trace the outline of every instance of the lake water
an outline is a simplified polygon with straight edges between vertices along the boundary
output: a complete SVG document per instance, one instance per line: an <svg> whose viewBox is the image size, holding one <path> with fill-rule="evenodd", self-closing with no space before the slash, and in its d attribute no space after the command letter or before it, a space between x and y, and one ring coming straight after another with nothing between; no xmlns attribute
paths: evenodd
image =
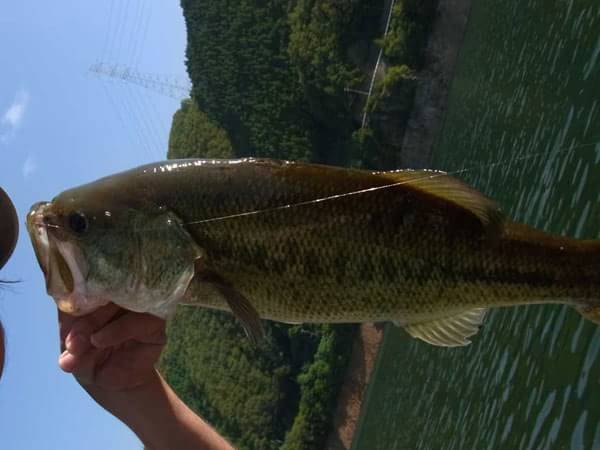
<svg viewBox="0 0 600 450"><path fill-rule="evenodd" d="M600 2L596 0L503 0L475 0L450 97L443 132L436 148L434 167L450 171L467 170L459 176L496 199L511 218L554 232L582 238L600 238ZM533 306L491 311L471 346L460 349L436 348L408 337L403 330L388 326L354 447L358 450L385 449L600 449L600 327L585 321L571 308L559 306Z"/></svg>

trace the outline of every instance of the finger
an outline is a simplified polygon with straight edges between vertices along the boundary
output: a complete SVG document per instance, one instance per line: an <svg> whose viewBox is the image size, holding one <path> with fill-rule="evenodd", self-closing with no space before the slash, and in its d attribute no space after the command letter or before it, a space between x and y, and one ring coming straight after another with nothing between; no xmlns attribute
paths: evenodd
<svg viewBox="0 0 600 450"><path fill-rule="evenodd" d="M112 353L103 365L97 368L95 376L95 381L97 385L105 389L116 390L130 389L140 385L147 381L148 377L154 374L154 366L159 357L162 350L162 345L134 344L121 351Z"/></svg>
<svg viewBox="0 0 600 450"><path fill-rule="evenodd" d="M93 325L94 331L96 331L100 329L107 323L119 316L130 312L113 303L108 303L91 313L85 316L81 316L82 318L85 317L89 319Z"/></svg>
<svg viewBox="0 0 600 450"><path fill-rule="evenodd" d="M59 356L59 367L65 372L73 374L81 384L94 384L96 368L105 362L109 356L109 352L105 350L92 350L82 355L74 355L66 351Z"/></svg>
<svg viewBox="0 0 600 450"><path fill-rule="evenodd" d="M166 342L165 321L149 314L145 314L130 312L111 322L99 331L95 333L91 336L91 342L98 348L105 348L120 345L130 340L134 340L142 343L162 345Z"/></svg>
<svg viewBox="0 0 600 450"><path fill-rule="evenodd" d="M76 364L77 357L65 350L61 354L58 359L58 363L60 368L65 372L70 373L73 371Z"/></svg>
<svg viewBox="0 0 600 450"><path fill-rule="evenodd" d="M60 355L58 360L59 366L65 372L74 374L77 372L81 374L88 372L92 372L93 370L95 358L100 350L93 350L83 355L75 355L65 351Z"/></svg>
<svg viewBox="0 0 600 450"><path fill-rule="evenodd" d="M91 343L90 338L91 331L86 333L79 332L72 330L65 339L64 344L64 349L69 353L74 356L78 356L83 355L89 350L93 347Z"/></svg>
<svg viewBox="0 0 600 450"><path fill-rule="evenodd" d="M59 325L60 339L62 343L65 339L65 338L73 324L78 318L74 316L69 315L57 309L57 317Z"/></svg>
<svg viewBox="0 0 600 450"><path fill-rule="evenodd" d="M61 351L64 351L67 337L71 332L78 333L89 338L89 335L103 326L110 320L124 310L113 303L110 303L87 315L78 317L67 314L59 310L58 315L59 329L60 333Z"/></svg>
<svg viewBox="0 0 600 450"><path fill-rule="evenodd" d="M86 317L82 317L72 323L69 331L64 339L63 349L74 355L81 355L88 351L92 346L90 338L92 334L96 331L93 321Z"/></svg>

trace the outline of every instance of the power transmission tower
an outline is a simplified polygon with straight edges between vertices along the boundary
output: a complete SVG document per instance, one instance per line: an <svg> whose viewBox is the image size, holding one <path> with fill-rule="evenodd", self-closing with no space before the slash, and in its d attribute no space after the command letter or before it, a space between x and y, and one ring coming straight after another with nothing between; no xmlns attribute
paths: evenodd
<svg viewBox="0 0 600 450"><path fill-rule="evenodd" d="M107 64L101 62L93 64L90 68L90 72L96 75L120 80L143 87L166 96L179 100L190 96L191 86L190 82L183 82L174 78L170 78L165 75L142 73L136 70L123 65L115 64Z"/></svg>

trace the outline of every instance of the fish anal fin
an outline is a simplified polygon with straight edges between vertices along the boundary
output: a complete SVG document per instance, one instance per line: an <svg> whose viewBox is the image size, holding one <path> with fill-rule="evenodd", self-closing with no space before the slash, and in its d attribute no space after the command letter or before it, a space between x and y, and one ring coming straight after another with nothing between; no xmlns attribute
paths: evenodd
<svg viewBox="0 0 600 450"><path fill-rule="evenodd" d="M447 347L454 347L465 346L471 343L468 338L474 335L478 332L486 313L487 309L483 308L478 308L447 317L426 322L404 325L405 330L413 337L420 339L432 345Z"/></svg>
<svg viewBox="0 0 600 450"><path fill-rule="evenodd" d="M198 280L211 285L222 297L235 317L239 320L246 334L253 344L255 345L264 338L264 330L258 313L249 300L229 283L216 273L208 269L203 263L202 259L198 258L195 263L196 272L195 276Z"/></svg>
<svg viewBox="0 0 600 450"><path fill-rule="evenodd" d="M383 173L394 182L401 183L407 187L442 199L468 211L476 217L485 229L488 235L495 236L499 234L504 220L504 216L497 203L460 180L441 171L427 170L399 170Z"/></svg>

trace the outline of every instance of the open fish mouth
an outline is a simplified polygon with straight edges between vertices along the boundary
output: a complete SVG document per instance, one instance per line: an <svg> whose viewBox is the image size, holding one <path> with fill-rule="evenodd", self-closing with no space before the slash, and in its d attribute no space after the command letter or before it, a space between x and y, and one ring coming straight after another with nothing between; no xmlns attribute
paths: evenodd
<svg viewBox="0 0 600 450"><path fill-rule="evenodd" d="M27 227L37 260L45 278L47 293L53 297L59 309L66 313L74 315L82 315L90 312L90 307L86 308L86 286L87 266L81 252L75 244L64 238L65 234L49 210L51 202L38 202L32 206L26 220Z"/></svg>

